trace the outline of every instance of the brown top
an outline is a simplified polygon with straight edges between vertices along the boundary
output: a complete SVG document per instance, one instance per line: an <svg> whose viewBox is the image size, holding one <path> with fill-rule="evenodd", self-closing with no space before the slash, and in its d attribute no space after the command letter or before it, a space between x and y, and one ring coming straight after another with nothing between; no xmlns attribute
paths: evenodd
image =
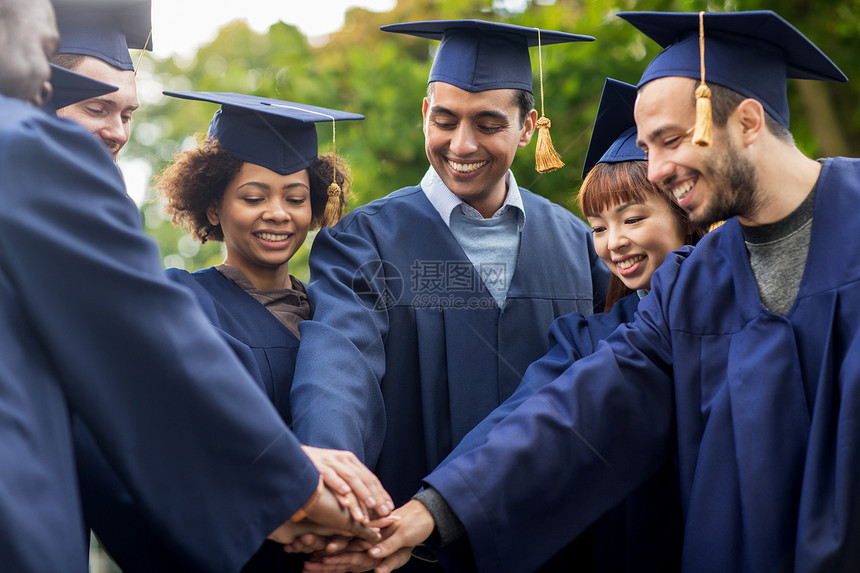
<svg viewBox="0 0 860 573"><path fill-rule="evenodd" d="M230 265L222 264L214 267L221 273L260 303L268 310L300 340L300 334L298 326L299 322L312 318L313 312L304 285L297 279L291 275L292 288L272 289L264 290L256 289L240 270Z"/></svg>

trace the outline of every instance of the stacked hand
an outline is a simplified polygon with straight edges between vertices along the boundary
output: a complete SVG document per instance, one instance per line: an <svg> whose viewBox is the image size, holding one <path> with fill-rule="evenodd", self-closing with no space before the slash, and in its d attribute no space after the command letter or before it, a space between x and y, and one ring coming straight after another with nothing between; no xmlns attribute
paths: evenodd
<svg viewBox="0 0 860 573"><path fill-rule="evenodd" d="M321 476L320 488L304 508L304 518L297 522L287 521L270 534L269 538L283 544L288 552L310 552L325 549L331 553L345 550L353 539L362 540L366 543L365 549L381 538L379 530L392 524L397 518L389 516L394 507L390 497L373 474L350 452L302 446L305 452L315 465Z"/></svg>
<svg viewBox="0 0 860 573"><path fill-rule="evenodd" d="M382 541L374 545L365 541L353 541L343 547L328 547L323 551L318 551L304 566L304 571L311 573L332 573L359 572L372 570L376 573L388 573L402 566L409 561L414 547L425 541L432 533L435 525L432 516L422 503L416 500L412 500L396 510L389 519L395 518L389 525L382 525Z"/></svg>

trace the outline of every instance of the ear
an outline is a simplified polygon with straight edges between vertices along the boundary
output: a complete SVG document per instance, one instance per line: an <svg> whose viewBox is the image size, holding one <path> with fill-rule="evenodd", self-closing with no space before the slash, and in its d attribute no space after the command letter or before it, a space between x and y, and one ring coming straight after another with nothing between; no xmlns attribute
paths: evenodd
<svg viewBox="0 0 860 573"><path fill-rule="evenodd" d="M207 217L211 225L216 226L220 224L220 220L218 212L219 210L219 205L216 203L212 203L207 209L206 213Z"/></svg>
<svg viewBox="0 0 860 573"><path fill-rule="evenodd" d="M740 103L732 115L732 120L736 121L741 131L741 137L744 145L749 146L757 140L765 129L765 123L766 113L761 103L754 99L748 98Z"/></svg>
<svg viewBox="0 0 860 573"><path fill-rule="evenodd" d="M423 116L422 128L425 135L427 134L427 124L428 114L430 105L430 101L426 96L423 100L422 109L422 118Z"/></svg>
<svg viewBox="0 0 860 573"><path fill-rule="evenodd" d="M533 108L526 117L524 122L520 140L518 143L518 147L523 148L529 144L536 128L536 124L538 117L537 111Z"/></svg>

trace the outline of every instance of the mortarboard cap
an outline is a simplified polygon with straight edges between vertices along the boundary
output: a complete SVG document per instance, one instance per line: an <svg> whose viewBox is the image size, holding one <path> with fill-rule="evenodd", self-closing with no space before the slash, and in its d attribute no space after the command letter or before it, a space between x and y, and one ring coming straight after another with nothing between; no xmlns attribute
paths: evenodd
<svg viewBox="0 0 860 573"><path fill-rule="evenodd" d="M531 28L508 24L477 20L442 20L393 24L380 27L382 31L409 35L441 41L430 72L429 82L440 81L470 92L477 92L495 89L520 89L532 92L532 71L528 48L541 45L588 41L595 40L590 36Z"/></svg>
<svg viewBox="0 0 860 573"><path fill-rule="evenodd" d="M469 92L479 92L497 89L517 89L532 92L532 72L528 47L595 40L591 36L531 28L516 25L478 20L441 20L393 24L380 27L382 31L409 35L441 41L432 65L428 82L443 82ZM542 173L552 171L564 165L560 157L553 147L549 132L550 120L543 115L543 86L541 83L541 116L537 122L538 134L536 149L536 170Z"/></svg>
<svg viewBox="0 0 860 573"><path fill-rule="evenodd" d="M152 50L151 31L151 0L53 0L60 34L60 54L76 54L95 57L121 70L135 70L128 49Z"/></svg>
<svg viewBox="0 0 860 573"><path fill-rule="evenodd" d="M605 81L581 177L585 178L589 171L598 163L613 163L637 160L648 160L645 152L636 145L637 135L634 118L634 107L637 91L635 86L609 78Z"/></svg>
<svg viewBox="0 0 860 573"><path fill-rule="evenodd" d="M47 111L52 112L72 104L95 97L116 91L117 87L101 82L51 63L51 82L53 89L52 97L42 107Z"/></svg>
<svg viewBox="0 0 860 573"><path fill-rule="evenodd" d="M791 24L770 10L727 13L705 13L701 15L704 40L704 78L702 78L699 43L700 13L646 12L623 12L617 14L665 48L647 67L637 87L655 79L673 76L688 77L718 84L759 101L772 117L787 128L789 124L789 112L786 93L786 78L808 79L845 82L847 78L827 56Z"/></svg>
<svg viewBox="0 0 860 573"><path fill-rule="evenodd" d="M208 92L179 92L165 91L164 94L172 97L210 102L222 105L221 109L216 112L209 126L208 136L216 137L223 148L238 159L259 165L283 175L293 173L309 167L317 157L317 135L314 123L365 119L362 115L308 105L244 94Z"/></svg>

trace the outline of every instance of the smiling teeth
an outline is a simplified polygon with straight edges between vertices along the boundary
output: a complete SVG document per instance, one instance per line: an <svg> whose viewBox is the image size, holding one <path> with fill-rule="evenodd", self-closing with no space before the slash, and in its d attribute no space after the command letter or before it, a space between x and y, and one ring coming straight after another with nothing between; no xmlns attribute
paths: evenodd
<svg viewBox="0 0 860 573"><path fill-rule="evenodd" d="M474 171L486 164L486 161L475 163L470 163L464 164L451 161L448 161L448 164L456 171L462 173L469 173Z"/></svg>
<svg viewBox="0 0 860 573"><path fill-rule="evenodd" d="M695 184L696 180L690 180L685 183L678 186L672 189L674 195L677 201L678 200L682 199L692 188Z"/></svg>
<svg viewBox="0 0 860 573"><path fill-rule="evenodd" d="M619 269L625 270L631 267L638 262L644 259L644 255L640 255L632 258L621 261L616 264Z"/></svg>
<svg viewBox="0 0 860 573"><path fill-rule="evenodd" d="M258 233L254 236L256 236L262 239L262 240L274 242L283 241L287 240L289 237L289 235L285 234L284 235L268 233Z"/></svg>

